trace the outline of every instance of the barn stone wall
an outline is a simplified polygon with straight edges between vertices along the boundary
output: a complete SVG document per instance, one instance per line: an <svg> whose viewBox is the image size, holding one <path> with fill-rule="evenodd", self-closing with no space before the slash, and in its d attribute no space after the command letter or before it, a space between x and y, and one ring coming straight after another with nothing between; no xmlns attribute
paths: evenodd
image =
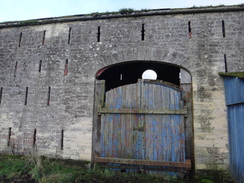
<svg viewBox="0 0 244 183"><path fill-rule="evenodd" d="M12 23L0 23L0 152L8 153L28 154L35 151L40 155L55 157L87 160L91 160L93 107L95 74L100 69L109 65L126 62L141 61L153 61L177 65L189 71L192 77L193 103L194 151L196 169L227 169L229 162L227 123L223 81L218 72L229 72L244 71L244 38L243 34L244 22L243 7L227 7L223 8L197 9L193 11L189 9L179 10L162 10L146 12L140 12L133 15L106 15L63 18L58 18L54 21L40 20L28 26L28 22ZM144 32L144 40L142 40L142 32Z"/></svg>

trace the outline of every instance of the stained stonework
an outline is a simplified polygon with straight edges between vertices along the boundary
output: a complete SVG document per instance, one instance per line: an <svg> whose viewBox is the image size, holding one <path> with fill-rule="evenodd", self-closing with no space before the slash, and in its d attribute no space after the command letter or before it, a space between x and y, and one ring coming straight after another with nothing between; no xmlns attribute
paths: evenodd
<svg viewBox="0 0 244 183"><path fill-rule="evenodd" d="M228 168L228 133L223 81L217 72L231 72L244 71L244 38L243 34L244 22L243 7L226 7L222 8L171 10L163 10L144 12L128 15L106 15L63 18L51 19L54 21L42 20L34 24L0 23L0 85L1 89L0 116L0 152L5 153L12 153L27 154L35 150L41 155L64 158L91 160L92 142L92 125L95 75L98 70L107 66L119 63L139 61L144 62L152 61L171 64L178 66L190 72L192 79L193 101L194 152L196 169ZM144 40L142 40L142 23L145 30Z"/></svg>

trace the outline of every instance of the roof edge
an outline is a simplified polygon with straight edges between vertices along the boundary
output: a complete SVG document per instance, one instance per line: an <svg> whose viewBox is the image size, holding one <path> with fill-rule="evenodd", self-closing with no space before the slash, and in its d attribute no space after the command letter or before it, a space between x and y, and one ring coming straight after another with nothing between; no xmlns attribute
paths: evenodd
<svg viewBox="0 0 244 183"><path fill-rule="evenodd" d="M219 75L225 77L233 77L244 78L244 72L235 72L227 73L219 72Z"/></svg>
<svg viewBox="0 0 244 183"><path fill-rule="evenodd" d="M22 21L18 21L4 22L0 23L0 29L10 27L17 27L35 25L49 24L56 23L70 22L77 21L88 21L102 19L107 19L120 18L131 17L152 16L165 15L186 14L212 13L218 13L231 12L244 11L244 4L240 4L242 5L222 6L200 7L185 8L169 9L160 9L142 10L138 11L136 10L132 12L122 12L124 13L118 12L98 13L86 14L82 14L70 16L65 16L49 18L34 19Z"/></svg>

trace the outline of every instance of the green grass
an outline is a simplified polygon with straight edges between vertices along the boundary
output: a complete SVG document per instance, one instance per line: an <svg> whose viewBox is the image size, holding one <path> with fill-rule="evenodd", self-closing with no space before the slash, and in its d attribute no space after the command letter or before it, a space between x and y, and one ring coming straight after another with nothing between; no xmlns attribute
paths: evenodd
<svg viewBox="0 0 244 183"><path fill-rule="evenodd" d="M6 155L8 156L0 156L1 160L0 161L0 177L5 176L7 177L5 178L11 179L13 177L19 176L24 171L28 171L28 166L26 166L26 164L23 158L24 157L18 156L10 156Z"/></svg>
<svg viewBox="0 0 244 183"><path fill-rule="evenodd" d="M74 182L79 175L83 174L87 171L83 168L73 165L66 165L62 162L58 160L41 157L30 157L16 156L4 155L0 155L0 182L11 182L15 180L26 180L22 182L43 182L41 183L50 182Z"/></svg>
<svg viewBox="0 0 244 183"><path fill-rule="evenodd" d="M14 182L43 183L66 183L79 182L92 183L120 183L124 182L131 183L173 183L216 183L220 182L222 183L227 182L222 180L214 180L213 177L200 177L192 179L186 179L169 176L160 177L147 174L129 173L131 174L112 171L111 170L98 167L94 170L89 169L87 165L88 162L81 161L67 160L54 159L46 158L38 156L33 156L27 157L21 156L1 155L0 153L0 183Z"/></svg>

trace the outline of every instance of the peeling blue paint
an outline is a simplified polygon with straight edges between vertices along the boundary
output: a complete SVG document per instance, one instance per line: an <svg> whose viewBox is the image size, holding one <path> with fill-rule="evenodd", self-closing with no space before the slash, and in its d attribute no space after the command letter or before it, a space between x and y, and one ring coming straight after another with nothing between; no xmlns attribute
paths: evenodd
<svg viewBox="0 0 244 183"><path fill-rule="evenodd" d="M244 137L244 79L243 79L236 77L224 77L225 92L227 109L228 111L228 130L229 136L230 158L230 168L233 179L238 183L243 183L244 181L244 145L243 141Z"/></svg>
<svg viewBox="0 0 244 183"><path fill-rule="evenodd" d="M165 115L151 114L102 114L101 141L101 156L106 157L149 160L162 161L166 161L185 162L185 141L184 120L184 116L176 114ZM107 92L105 105L109 108L123 109L127 108L138 109L172 109L174 110L183 108L181 97L181 91L165 85L138 82L139 83L119 87Z"/></svg>

